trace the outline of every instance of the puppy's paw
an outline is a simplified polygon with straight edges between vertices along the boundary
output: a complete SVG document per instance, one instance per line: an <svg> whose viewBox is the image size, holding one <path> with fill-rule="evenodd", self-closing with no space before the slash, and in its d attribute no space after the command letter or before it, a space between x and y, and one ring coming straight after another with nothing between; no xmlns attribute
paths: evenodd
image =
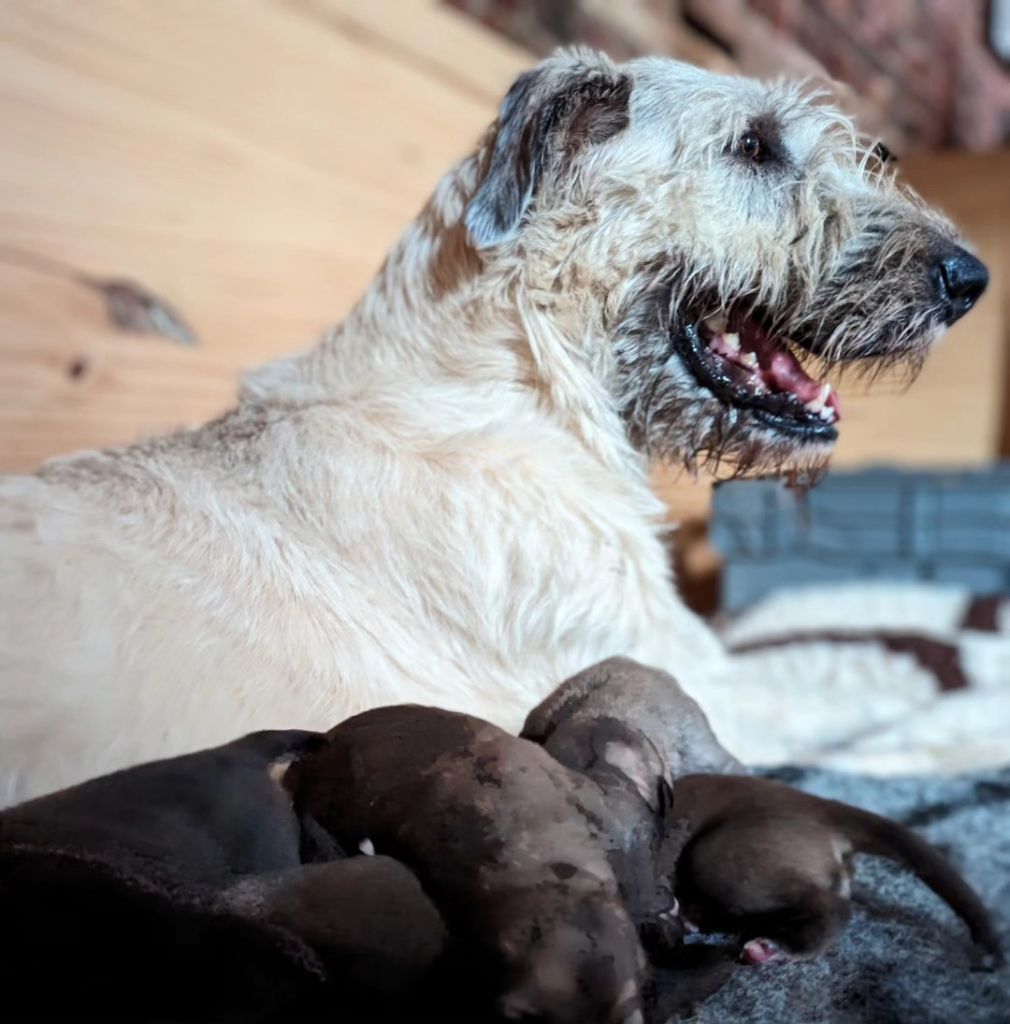
<svg viewBox="0 0 1010 1024"><path fill-rule="evenodd" d="M781 949L777 943L768 939L759 938L750 940L745 943L741 951L741 962L756 965L770 963L779 963L788 962L791 958L786 952Z"/></svg>

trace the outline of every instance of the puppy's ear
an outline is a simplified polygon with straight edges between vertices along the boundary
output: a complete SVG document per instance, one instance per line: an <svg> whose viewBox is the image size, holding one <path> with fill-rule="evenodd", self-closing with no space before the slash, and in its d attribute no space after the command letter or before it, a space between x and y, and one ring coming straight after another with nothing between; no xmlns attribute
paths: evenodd
<svg viewBox="0 0 1010 1024"><path fill-rule="evenodd" d="M635 743L624 742L617 740L606 742L603 751L603 760L618 771L630 782L641 797L654 813L663 815L662 804L670 787L661 786L663 768L662 763L651 744L640 735ZM669 798L672 802L672 791Z"/></svg>
<svg viewBox="0 0 1010 1024"><path fill-rule="evenodd" d="M472 242L478 250L502 243L514 237L547 169L569 159L584 147L602 142L627 127L631 80L603 56L584 51L555 55L519 77L509 91L500 110L496 134L485 174L466 212L465 222Z"/></svg>

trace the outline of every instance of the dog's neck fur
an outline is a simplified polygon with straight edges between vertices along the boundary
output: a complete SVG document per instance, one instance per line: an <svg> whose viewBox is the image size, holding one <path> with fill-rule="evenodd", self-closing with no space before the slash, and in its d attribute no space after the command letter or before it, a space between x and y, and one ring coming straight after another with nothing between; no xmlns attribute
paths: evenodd
<svg viewBox="0 0 1010 1024"><path fill-rule="evenodd" d="M342 323L329 331L311 352L272 363L247 378L242 398L272 405L301 405L349 401L364 393L388 389L437 391L447 435L454 430L453 403L465 403L467 430L474 430L474 400L486 407L487 422L500 430L503 409L518 405L548 419L575 438L604 467L637 482L645 481L647 462L629 443L622 418L606 385L611 357L604 333L605 297L570 286L552 289L549 276L514 245L499 253L479 254L469 241L463 219L487 150L480 149L448 173L390 253L368 289Z"/></svg>

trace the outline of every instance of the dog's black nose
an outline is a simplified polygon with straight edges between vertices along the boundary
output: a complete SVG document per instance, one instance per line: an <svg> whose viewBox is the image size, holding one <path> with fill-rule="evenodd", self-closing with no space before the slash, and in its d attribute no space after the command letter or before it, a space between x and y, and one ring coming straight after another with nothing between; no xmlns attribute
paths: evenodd
<svg viewBox="0 0 1010 1024"><path fill-rule="evenodd" d="M948 323L953 323L970 310L986 289L989 278L988 270L983 263L963 248L953 247L939 258L935 268L938 289L942 298L948 305Z"/></svg>

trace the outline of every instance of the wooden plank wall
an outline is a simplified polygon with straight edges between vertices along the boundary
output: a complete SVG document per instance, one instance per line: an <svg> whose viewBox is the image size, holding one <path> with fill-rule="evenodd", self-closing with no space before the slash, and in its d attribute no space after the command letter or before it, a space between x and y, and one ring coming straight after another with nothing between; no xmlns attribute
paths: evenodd
<svg viewBox="0 0 1010 1024"><path fill-rule="evenodd" d="M3 0L0 29L0 467L26 469L61 451L120 442L208 418L231 403L237 373L283 351L306 347L348 308L445 168L469 148L488 121L498 97L529 58L456 13L422 0ZM181 309L203 340L197 348L118 335L106 325L98 298L78 286L16 265L23 251L55 258L92 273L135 277Z"/></svg>
<svg viewBox="0 0 1010 1024"><path fill-rule="evenodd" d="M28 469L57 452L116 443L203 420L229 406L239 372L278 353L304 347L347 309L444 168L472 144L527 55L431 0L3 0L0 33L0 469ZM868 395L848 392L839 462L978 463L996 455L1001 434L1010 210L1010 159L951 157L911 162L908 175L964 222L995 271L995 284L979 309L953 332L913 390L902 396L886 384ZM85 272L134 277L178 306L202 338L195 348L117 334L106 324L98 297L73 282L25 267L26 253L61 261ZM660 472L658 483L677 514L704 514L709 489Z"/></svg>

